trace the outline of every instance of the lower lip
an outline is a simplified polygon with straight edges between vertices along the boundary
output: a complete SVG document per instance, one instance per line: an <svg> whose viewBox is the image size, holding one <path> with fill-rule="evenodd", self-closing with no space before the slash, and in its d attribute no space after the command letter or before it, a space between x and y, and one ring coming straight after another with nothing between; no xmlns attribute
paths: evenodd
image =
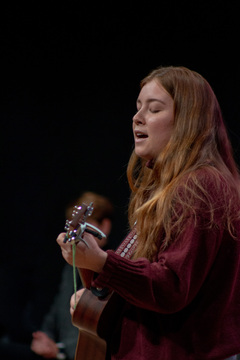
<svg viewBox="0 0 240 360"><path fill-rule="evenodd" d="M147 139L146 137L142 138L135 137L135 143L138 143L143 141Z"/></svg>

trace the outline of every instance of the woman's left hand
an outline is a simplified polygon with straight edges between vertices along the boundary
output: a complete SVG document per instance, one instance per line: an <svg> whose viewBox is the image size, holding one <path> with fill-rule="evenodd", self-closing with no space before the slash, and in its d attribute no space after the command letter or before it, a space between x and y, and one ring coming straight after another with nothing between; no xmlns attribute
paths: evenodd
<svg viewBox="0 0 240 360"><path fill-rule="evenodd" d="M76 250L75 261L76 266L80 268L89 269L95 272L100 273L106 261L107 257L107 253L100 248L97 243L93 235L88 233L84 233L83 238L87 242L88 246L82 241L79 241L76 246ZM72 247L71 242L63 243L66 233L62 233L58 235L57 241L61 248L63 257L69 264L73 264Z"/></svg>

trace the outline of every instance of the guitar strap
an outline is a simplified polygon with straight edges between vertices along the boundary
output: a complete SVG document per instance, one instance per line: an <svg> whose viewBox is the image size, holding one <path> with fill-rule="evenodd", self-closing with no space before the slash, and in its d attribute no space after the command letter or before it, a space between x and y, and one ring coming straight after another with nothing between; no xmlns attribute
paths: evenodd
<svg viewBox="0 0 240 360"><path fill-rule="evenodd" d="M122 242L118 248L116 249L115 253L121 256L122 257L129 259L131 258L137 246L137 237L136 228L134 227ZM108 294L110 289L106 288L97 288L90 286L90 289L94 295L98 296L100 298L105 298Z"/></svg>
<svg viewBox="0 0 240 360"><path fill-rule="evenodd" d="M117 254L128 259L130 259L135 251L137 246L137 238L136 227L134 227L122 242L115 252Z"/></svg>

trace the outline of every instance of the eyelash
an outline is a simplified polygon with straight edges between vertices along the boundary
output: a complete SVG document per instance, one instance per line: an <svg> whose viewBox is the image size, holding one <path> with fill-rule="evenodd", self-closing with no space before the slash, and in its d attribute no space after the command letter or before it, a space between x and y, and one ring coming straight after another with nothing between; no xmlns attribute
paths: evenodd
<svg viewBox="0 0 240 360"><path fill-rule="evenodd" d="M157 110L149 108L148 111L152 113L157 113L161 111L160 109L155 109ZM141 109L142 108L137 108L137 111L138 113Z"/></svg>
<svg viewBox="0 0 240 360"><path fill-rule="evenodd" d="M157 113L161 111L159 109L155 110L153 110L149 109L150 112L153 113Z"/></svg>

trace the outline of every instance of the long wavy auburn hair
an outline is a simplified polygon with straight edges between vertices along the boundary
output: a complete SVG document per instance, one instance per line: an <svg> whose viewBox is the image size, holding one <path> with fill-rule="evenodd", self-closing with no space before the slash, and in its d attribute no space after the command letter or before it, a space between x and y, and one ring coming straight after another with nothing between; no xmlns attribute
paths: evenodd
<svg viewBox="0 0 240 360"><path fill-rule="evenodd" d="M218 102L214 93L208 82L200 74L183 67L162 67L153 71L141 81L141 88L147 83L153 80L157 81L170 94L174 102L174 124L170 140L158 156L153 162L152 169L146 164L146 160L140 159L133 150L128 166L127 173L129 185L132 192L129 205L129 223L132 228L137 220L138 245L134 258L145 257L152 261L156 258L157 253L167 248L172 241L176 241L187 225L186 220L189 214L197 214L196 203L204 203L209 214L208 228L212 228L214 224L214 215L215 209L202 180L197 175L199 169L203 169L213 180L216 187L220 187L224 180L224 190L222 195L225 199L224 216L228 230L234 237L233 223L235 219L240 217L239 211L232 211L236 197L240 197L239 190L239 176L237 167L233 158L231 146L223 120Z"/></svg>

